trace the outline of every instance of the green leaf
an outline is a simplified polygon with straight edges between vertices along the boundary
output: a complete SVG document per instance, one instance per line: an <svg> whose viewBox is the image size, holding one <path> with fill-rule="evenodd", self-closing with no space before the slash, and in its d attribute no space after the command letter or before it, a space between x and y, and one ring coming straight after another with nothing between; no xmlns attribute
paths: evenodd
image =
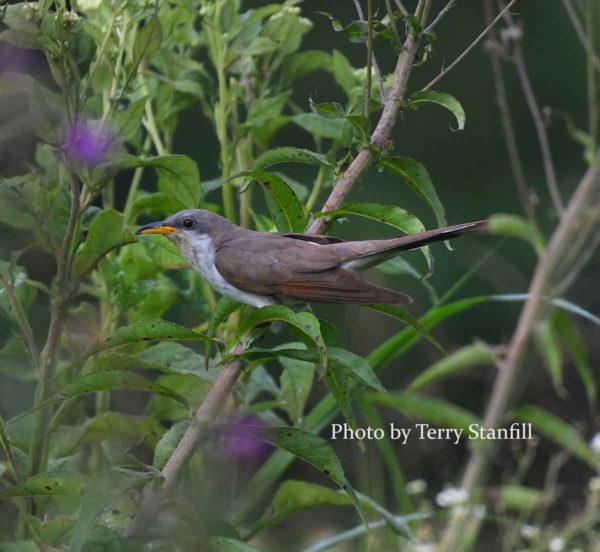
<svg viewBox="0 0 600 552"><path fill-rule="evenodd" d="M129 105L127 108L122 111L118 111L112 118L112 126L122 141L131 141L137 134L142 126L142 122L145 110L146 103L148 99L146 96Z"/></svg>
<svg viewBox="0 0 600 552"><path fill-rule="evenodd" d="M381 161L381 166L387 171L404 179L420 198L429 205L435 214L438 226L442 227L446 225L445 210L439 199L431 178L425 166L413 159L402 157L391 157Z"/></svg>
<svg viewBox="0 0 600 552"><path fill-rule="evenodd" d="M207 334L210 338L214 338L219 325L227 319L232 314L241 308L242 304L227 297L221 297L216 306L207 329ZM212 342L207 340L204 353L205 357L205 369L209 368L210 357L212 356Z"/></svg>
<svg viewBox="0 0 600 552"><path fill-rule="evenodd" d="M121 213L113 210L109 210L101 213L92 221L87 238L76 254L74 259L72 271L74 277L79 278L83 277L110 251L122 245L129 243L133 243L135 239L131 233L126 227L124 217Z"/></svg>
<svg viewBox="0 0 600 552"><path fill-rule="evenodd" d="M154 450L154 455L153 466L158 469L162 470L183 437L189 425L189 419L185 419L179 421L172 425L170 429L165 433L157 444Z"/></svg>
<svg viewBox="0 0 600 552"><path fill-rule="evenodd" d="M585 388L589 404L591 409L595 411L597 397L596 378L589 363L586 347L577 327L571 318L565 312L557 311L553 315L555 329L576 365L578 371Z"/></svg>
<svg viewBox="0 0 600 552"><path fill-rule="evenodd" d="M562 367L562 352L559 340L554 328L551 320L547 318L538 323L534 329L534 341L537 347L538 352L542 358L551 377L554 388L558 395L565 399L567 395L567 391L564 386Z"/></svg>
<svg viewBox="0 0 600 552"><path fill-rule="evenodd" d="M242 541L231 538L220 536L211 536L206 544L206 552L257 552L256 549Z"/></svg>
<svg viewBox="0 0 600 552"><path fill-rule="evenodd" d="M495 365L499 361L492 350L486 344L476 344L465 346L446 357L436 362L411 382L406 389L409 392L417 391L430 384L446 377L457 373L470 367L490 364Z"/></svg>
<svg viewBox="0 0 600 552"><path fill-rule="evenodd" d="M287 90L273 97L261 98L254 100L251 104L245 124L251 127L259 127L265 125L272 119L280 115L287 102L291 95L292 90Z"/></svg>
<svg viewBox="0 0 600 552"><path fill-rule="evenodd" d="M396 305L384 304L366 304L361 306L386 314L389 316L399 319L416 330L434 346L444 354L447 354L441 345L428 331L419 321L402 308Z"/></svg>
<svg viewBox="0 0 600 552"><path fill-rule="evenodd" d="M28 541L20 540L22 541L2 541L2 552L40 552L40 550L35 543L36 542L30 540ZM4 31L4 32L0 34L0 41L9 31Z"/></svg>
<svg viewBox="0 0 600 552"><path fill-rule="evenodd" d="M143 59L149 58L159 50L163 39L163 33L159 18L154 14L137 33L133 47L133 58L138 65Z"/></svg>
<svg viewBox="0 0 600 552"><path fill-rule="evenodd" d="M21 484L15 485L0 492L0 500L5 499L18 497L41 496L55 496L59 495L72 496L79 496L84 485L83 479L76 479L54 476L36 476L26 480Z"/></svg>
<svg viewBox="0 0 600 552"><path fill-rule="evenodd" d="M318 321L315 316L307 312L295 312L288 307L279 305L260 308L244 323L241 326L236 337L233 342L237 344L244 338L250 334L255 327L266 322L282 321L289 325L298 329L303 334L307 336L316 349L318 353L322 369L325 370L327 366L327 351L320 332L320 326Z"/></svg>
<svg viewBox="0 0 600 552"><path fill-rule="evenodd" d="M88 374L80 377L68 384L59 393L56 398L62 400L102 391L119 390L138 390L145 391L171 398L181 403L187 407L189 402L181 395L147 378L129 370L105 370L100 372Z"/></svg>
<svg viewBox="0 0 600 552"><path fill-rule="evenodd" d="M293 424L300 427L303 425L303 416L306 403L312 387L313 381L314 367L313 363L283 357L278 360L284 369L281 374L280 379L280 390L278 399L282 409L288 413Z"/></svg>
<svg viewBox="0 0 600 552"><path fill-rule="evenodd" d="M69 547L70 552L81 552L91 535L91 531L97 518L121 496L131 488L144 480L137 474L113 468L95 475L89 478L83 491L79 515Z"/></svg>
<svg viewBox="0 0 600 552"><path fill-rule="evenodd" d="M371 393L366 395L367 399L376 404L393 408L411 416L414 416L426 422L440 427L444 427L468 430L470 424L478 424L479 420L470 412L449 402L439 399L415 393L402 392L404 393L379 394Z"/></svg>
<svg viewBox="0 0 600 552"><path fill-rule="evenodd" d="M336 119L345 117L346 113L344 108L340 103L336 102L317 103L310 100L310 107L312 112L322 117L329 119Z"/></svg>
<svg viewBox="0 0 600 552"><path fill-rule="evenodd" d="M528 423L532 423L536 430L549 439L568 451L576 457L583 461L596 470L600 472L600 458L596 456L573 427L563 420L544 410L533 406L526 406L516 410L514 417L517 420Z"/></svg>
<svg viewBox="0 0 600 552"><path fill-rule="evenodd" d="M252 171L262 171L272 165L279 163L301 163L317 165L332 168L331 164L324 155L305 149L293 147L281 147L268 150L256 159L252 167Z"/></svg>
<svg viewBox="0 0 600 552"><path fill-rule="evenodd" d="M463 130L464 128L466 116L462 106L459 101L449 94L441 92L429 90L427 91L422 91L412 94L409 100L409 107L416 109L416 108L421 107L421 104L429 102L437 104L449 110L454 116L457 122L457 128L452 130Z"/></svg>
<svg viewBox="0 0 600 552"><path fill-rule="evenodd" d="M0 373L6 376L23 381L32 381L36 379L37 375L33 365L25 342L21 337L10 336L4 346L0 351Z"/></svg>
<svg viewBox="0 0 600 552"><path fill-rule="evenodd" d="M280 485L272 500L268 511L259 519L251 530L251 534L254 535L269 526L278 523L290 515L297 512L322 506L352 506L353 504L348 495L318 484L294 480L287 480Z"/></svg>
<svg viewBox="0 0 600 552"><path fill-rule="evenodd" d="M138 238L142 242L148 254L154 262L157 265L163 269L182 269L189 268L189 264L186 259L182 256L177 247L170 241L163 236L155 235L142 235Z"/></svg>
<svg viewBox="0 0 600 552"><path fill-rule="evenodd" d="M300 113L291 117L291 119L294 123L313 135L324 138L329 138L340 141L345 122L343 119L328 119L320 116L314 113Z"/></svg>
<svg viewBox="0 0 600 552"><path fill-rule="evenodd" d="M266 203L272 218L280 232L294 232L301 233L306 230L306 221L303 206L293 190L280 176L266 171L241 171L230 178L249 177L260 183L265 195Z"/></svg>
<svg viewBox="0 0 600 552"><path fill-rule="evenodd" d="M118 329L112 336L95 346L88 354L92 354L107 349L133 343L163 340L210 340L211 338L180 325L164 320L155 320L138 322Z"/></svg>
<svg viewBox="0 0 600 552"><path fill-rule="evenodd" d="M318 436L294 427L274 427L270 428L260 427L253 429L253 433L261 439L290 453L315 467L329 477L345 491L356 508L360 512L359 502L354 490L346 478L341 464L334 451L325 440Z"/></svg>
<svg viewBox="0 0 600 552"><path fill-rule="evenodd" d="M356 88L361 86L360 80L356 77L354 68L343 54L337 50L334 50L332 60L332 68L335 81L343 90L349 99Z"/></svg>
<svg viewBox="0 0 600 552"><path fill-rule="evenodd" d="M502 509L507 510L532 514L536 510L547 504L548 500L544 492L533 488L516 485L503 485L500 490L500 505Z"/></svg>
<svg viewBox="0 0 600 552"><path fill-rule="evenodd" d="M309 50L295 53L287 57L284 62L281 75L282 89L286 89L298 79L307 74L318 70L331 71L332 58L330 53L319 50Z"/></svg>
<svg viewBox="0 0 600 552"><path fill-rule="evenodd" d="M326 217L330 219L354 215L363 217L386 224L398 229L407 234L416 234L425 231L423 223L415 216L409 213L405 210L397 206L368 203L345 203L337 209L331 211L315 213L315 217ZM429 246L420 248L426 259L430 270L432 269L433 261Z"/></svg>
<svg viewBox="0 0 600 552"><path fill-rule="evenodd" d="M85 443L98 442L104 440L125 439L130 442L134 442L139 443L144 442L153 447L164 433L162 426L154 419L147 416L135 416L109 411L97 415L86 423L84 432L79 443Z"/></svg>
<svg viewBox="0 0 600 552"><path fill-rule="evenodd" d="M531 244L535 250L538 256L542 254L545 248L544 239L537 229L532 226L527 220L519 216L507 214L494 214L489 219L489 231L493 234L502 235L519 238Z"/></svg>

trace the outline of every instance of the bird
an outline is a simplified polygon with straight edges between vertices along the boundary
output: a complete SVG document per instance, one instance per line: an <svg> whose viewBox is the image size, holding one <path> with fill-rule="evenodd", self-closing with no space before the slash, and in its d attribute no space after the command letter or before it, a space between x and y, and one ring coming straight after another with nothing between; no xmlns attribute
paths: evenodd
<svg viewBox="0 0 600 552"><path fill-rule="evenodd" d="M332 303L363 304L390 304L401 305L411 303L412 299L404 293L376 285L361 276L360 271L379 264L404 252L435 242L487 231L489 223L485 220L456 225L388 239L345 241L332 236L254 231L240 227L214 212L202 209L187 209L161 221L151 223L138 228L136 235L160 234L172 241L192 268L202 276L217 292L238 302L258 308L280 304Z"/></svg>

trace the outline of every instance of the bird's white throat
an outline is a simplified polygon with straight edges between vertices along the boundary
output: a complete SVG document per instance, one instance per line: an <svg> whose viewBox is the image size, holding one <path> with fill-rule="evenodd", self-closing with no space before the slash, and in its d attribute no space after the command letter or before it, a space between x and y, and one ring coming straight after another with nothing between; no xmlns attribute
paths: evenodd
<svg viewBox="0 0 600 552"><path fill-rule="evenodd" d="M219 293L235 300L258 308L275 304L277 302L269 297L244 291L228 283L219 272L215 264L216 248L211 237L206 234L179 232L169 236L189 263L192 268L196 271Z"/></svg>

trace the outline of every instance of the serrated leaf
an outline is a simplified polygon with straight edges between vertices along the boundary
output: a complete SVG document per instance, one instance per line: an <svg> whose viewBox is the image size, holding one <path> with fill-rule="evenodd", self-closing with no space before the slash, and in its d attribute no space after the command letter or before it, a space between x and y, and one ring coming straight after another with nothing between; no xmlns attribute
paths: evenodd
<svg viewBox="0 0 600 552"><path fill-rule="evenodd" d="M306 221L303 206L293 190L279 175L265 171L241 171L230 178L248 177L257 181L261 186L264 192L266 203L272 218L280 232L296 232L301 233L306 230Z"/></svg>
<svg viewBox="0 0 600 552"><path fill-rule="evenodd" d="M436 362L413 380L407 387L405 391L412 392L417 391L430 384L474 366L496 364L498 360L492 350L487 346L483 344L476 344L463 347L448 356L443 358Z"/></svg>
<svg viewBox="0 0 600 552"><path fill-rule="evenodd" d="M479 424L478 418L470 412L449 402L439 399L415 393L404 392L402 393L379 394L371 393L367 394L366 398L373 403L388 407L394 408L404 413L418 418L439 427L443 427L468 430L470 424Z"/></svg>
<svg viewBox="0 0 600 552"><path fill-rule="evenodd" d="M449 94L442 92L429 90L417 92L411 95L409 101L409 107L418 108L421 104L431 102L442 106L449 110L454 116L457 122L457 128L451 130L463 130L465 125L466 116L463 108L459 101Z"/></svg>
<svg viewBox="0 0 600 552"><path fill-rule="evenodd" d="M160 49L163 37L163 33L159 18L154 14L137 33L133 47L133 58L138 65L143 59L148 59Z"/></svg>
<svg viewBox="0 0 600 552"><path fill-rule="evenodd" d="M314 216L319 217L335 218L354 215L363 217L386 224L398 229L407 234L416 234L425 231L423 223L415 216L409 213L405 210L397 206L376 204L372 203L345 203L337 209L330 211L318 213ZM429 246L420 248L427 261L429 269L432 270L433 262Z"/></svg>
<svg viewBox="0 0 600 552"><path fill-rule="evenodd" d="M532 424L534 428L547 438L562 447L597 471L600 471L600 457L594 454L585 442L573 427L566 422L554 415L540 408L532 406L525 406L516 410L514 417L516 420Z"/></svg>
<svg viewBox="0 0 600 552"><path fill-rule="evenodd" d="M537 229L532 226L527 220L519 216L507 214L494 214L489 219L489 231L493 234L502 235L519 238L531 244L535 250L538 256L542 254L545 248L544 239Z"/></svg>
<svg viewBox="0 0 600 552"><path fill-rule="evenodd" d="M83 277L110 251L122 245L129 243L133 243L135 239L130 231L126 228L125 223L124 216L116 211L111 210L104 211L94 218L91 224L87 238L76 254L73 263L72 273L74 277L79 278Z"/></svg>
<svg viewBox="0 0 600 552"><path fill-rule="evenodd" d="M143 321L119 328L112 336L95 346L88 354L91 354L111 348L133 343L163 340L210 340L211 338L180 325L164 320L155 320L151 321Z"/></svg>
<svg viewBox="0 0 600 552"><path fill-rule="evenodd" d="M40 496L79 496L84 485L83 479L77 479L54 476L36 476L26 480L21 484L15 485L0 492L0 500L17 497Z"/></svg>
<svg viewBox="0 0 600 552"><path fill-rule="evenodd" d="M430 176L425 166L413 159L402 157L391 157L381 161L381 166L387 171L404 179L420 198L430 206L435 215L439 227L446 226L446 220L444 207L440 201Z"/></svg>

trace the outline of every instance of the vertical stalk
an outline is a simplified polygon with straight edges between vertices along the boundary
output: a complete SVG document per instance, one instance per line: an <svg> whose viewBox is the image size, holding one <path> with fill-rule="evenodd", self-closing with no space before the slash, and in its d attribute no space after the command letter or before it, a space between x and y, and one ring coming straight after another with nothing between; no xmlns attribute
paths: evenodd
<svg viewBox="0 0 600 552"><path fill-rule="evenodd" d="M368 25L367 42L367 70L365 90L365 117L369 119L370 109L370 104L372 72L372 47L373 49L372 40L372 0L367 0L367 21Z"/></svg>
<svg viewBox="0 0 600 552"><path fill-rule="evenodd" d="M595 53L596 41L596 0L587 0L586 19L587 35L591 48L591 54L587 53L586 58L587 90L589 132L592 143L592 149L595 153L597 145L598 121L597 96L597 88L596 71L593 54Z"/></svg>

